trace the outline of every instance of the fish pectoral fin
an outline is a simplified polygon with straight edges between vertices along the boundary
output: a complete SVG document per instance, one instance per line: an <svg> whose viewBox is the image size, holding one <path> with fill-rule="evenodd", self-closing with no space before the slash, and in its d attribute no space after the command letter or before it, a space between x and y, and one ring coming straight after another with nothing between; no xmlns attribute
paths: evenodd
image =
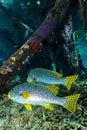
<svg viewBox="0 0 87 130"><path fill-rule="evenodd" d="M78 75L74 75L66 77L65 77L67 80L68 81L64 84L68 90L70 90L72 83L75 82L75 81L78 77Z"/></svg>
<svg viewBox="0 0 87 130"><path fill-rule="evenodd" d="M50 104L46 104L41 106L43 106L43 107L50 110L54 110L54 106Z"/></svg>
<svg viewBox="0 0 87 130"><path fill-rule="evenodd" d="M28 110L32 111L32 106L29 104L24 104L25 108Z"/></svg>
<svg viewBox="0 0 87 130"><path fill-rule="evenodd" d="M19 95L21 96L25 99L31 98L30 97L30 93L28 92L24 92L21 94Z"/></svg>
<svg viewBox="0 0 87 130"><path fill-rule="evenodd" d="M46 88L52 92L55 96L58 94L59 88L57 85L53 85L51 86L45 86L45 88Z"/></svg>
<svg viewBox="0 0 87 130"><path fill-rule="evenodd" d="M50 70L48 70L59 78L62 78L63 76L63 75L55 71Z"/></svg>
<svg viewBox="0 0 87 130"><path fill-rule="evenodd" d="M74 113L76 111L76 107L78 99L80 96L80 94L75 94L73 95L68 96L64 97L68 100L67 101L66 105L62 105L62 106L72 113Z"/></svg>

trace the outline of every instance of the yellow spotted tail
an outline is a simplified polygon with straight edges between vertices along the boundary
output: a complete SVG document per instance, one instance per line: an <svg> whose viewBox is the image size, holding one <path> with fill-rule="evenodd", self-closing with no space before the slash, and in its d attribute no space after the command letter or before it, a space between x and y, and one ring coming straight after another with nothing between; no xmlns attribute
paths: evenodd
<svg viewBox="0 0 87 130"><path fill-rule="evenodd" d="M80 96L80 94L76 94L68 96L65 97L68 101L66 105L62 105L62 106L72 113L74 113L76 111L76 107L78 99Z"/></svg>
<svg viewBox="0 0 87 130"><path fill-rule="evenodd" d="M73 75L71 76L65 77L67 80L68 81L64 84L69 91L71 88L72 83L78 78L78 75Z"/></svg>

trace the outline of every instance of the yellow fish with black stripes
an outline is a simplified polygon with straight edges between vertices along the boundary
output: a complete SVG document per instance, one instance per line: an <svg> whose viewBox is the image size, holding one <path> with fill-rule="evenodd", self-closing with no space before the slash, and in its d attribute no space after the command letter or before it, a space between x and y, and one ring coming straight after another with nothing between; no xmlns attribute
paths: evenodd
<svg viewBox="0 0 87 130"><path fill-rule="evenodd" d="M61 97L57 97L56 95L58 94L58 90L59 90L58 86L55 86L55 85L51 87L49 86L40 85L35 83L25 83L21 84L15 87L8 93L8 97L13 100L24 105L27 108L25 109L32 110L32 106L36 105L40 105L48 109L53 110L54 110L54 106L52 104L60 105L62 106L72 113L76 111L76 107L77 101L80 96L80 94L74 94L69 96Z"/></svg>
<svg viewBox="0 0 87 130"><path fill-rule="evenodd" d="M63 75L54 71L46 69L40 68L36 68L32 70L31 71L28 76L27 81L28 82L33 82L33 81L37 83L47 85L45 84L51 85L55 85L53 84L57 85L55 84L59 85L58 84L66 86L67 89L70 90L72 84L78 77L78 75L74 75L65 77L63 77Z"/></svg>

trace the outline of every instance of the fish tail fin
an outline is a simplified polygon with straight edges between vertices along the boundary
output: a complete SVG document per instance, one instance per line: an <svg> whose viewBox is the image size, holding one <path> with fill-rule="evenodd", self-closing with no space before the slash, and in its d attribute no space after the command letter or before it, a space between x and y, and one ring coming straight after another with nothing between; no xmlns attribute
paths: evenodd
<svg viewBox="0 0 87 130"><path fill-rule="evenodd" d="M66 77L67 80L68 81L64 84L69 91L71 88L72 83L78 78L78 75L74 75Z"/></svg>
<svg viewBox="0 0 87 130"><path fill-rule="evenodd" d="M80 94L75 94L73 95L68 96L64 97L67 99L67 104L66 105L62 105L62 106L72 113L74 113L76 111L76 107L78 99L80 96Z"/></svg>

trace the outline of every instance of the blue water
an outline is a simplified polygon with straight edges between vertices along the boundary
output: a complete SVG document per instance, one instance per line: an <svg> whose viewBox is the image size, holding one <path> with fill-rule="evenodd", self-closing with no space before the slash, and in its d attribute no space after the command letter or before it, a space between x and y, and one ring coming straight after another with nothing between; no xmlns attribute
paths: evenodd
<svg viewBox="0 0 87 130"><path fill-rule="evenodd" d="M73 85L71 90L69 91L63 86L59 86L59 96L66 96L70 95L74 93L81 93L81 96L78 102L76 113L72 114L70 113L66 110L59 106L55 106L55 110L54 111L50 111L46 109L41 106L33 106L33 111L30 111L26 110L24 106L13 101L8 99L7 95L7 91L4 92L4 94L0 95L0 130L74 130L87 129L87 94L86 90L87 82L84 78L82 82L83 75L84 76L86 80L87 74L87 30L84 23L84 19L81 11L79 7L77 6L75 7L71 7L68 13L71 15L73 23L73 31L72 33L76 32L78 36L78 38L74 40L76 48L77 55L81 57L77 59L79 60L79 64L77 69L79 76L77 82ZM10 58L10 56L16 52L38 28L48 14L48 10L52 7L53 7L54 3L55 0L0 0L0 68L4 63L4 62ZM13 87L26 81L28 73L34 68L43 68L53 70L59 72L65 76L70 74L69 70L71 70L71 66L68 66L68 64L66 60L63 56L64 56L63 48L61 48L61 45L63 45L63 39L57 36L59 36L61 31L57 29L48 39L44 39L43 42L43 46L41 42L42 47L40 51L32 57L29 56L22 62L24 66L20 70L12 80L9 85L8 88L9 90L13 88ZM71 74L75 73L72 70ZM57 40L59 40L58 42L57 44Z"/></svg>

